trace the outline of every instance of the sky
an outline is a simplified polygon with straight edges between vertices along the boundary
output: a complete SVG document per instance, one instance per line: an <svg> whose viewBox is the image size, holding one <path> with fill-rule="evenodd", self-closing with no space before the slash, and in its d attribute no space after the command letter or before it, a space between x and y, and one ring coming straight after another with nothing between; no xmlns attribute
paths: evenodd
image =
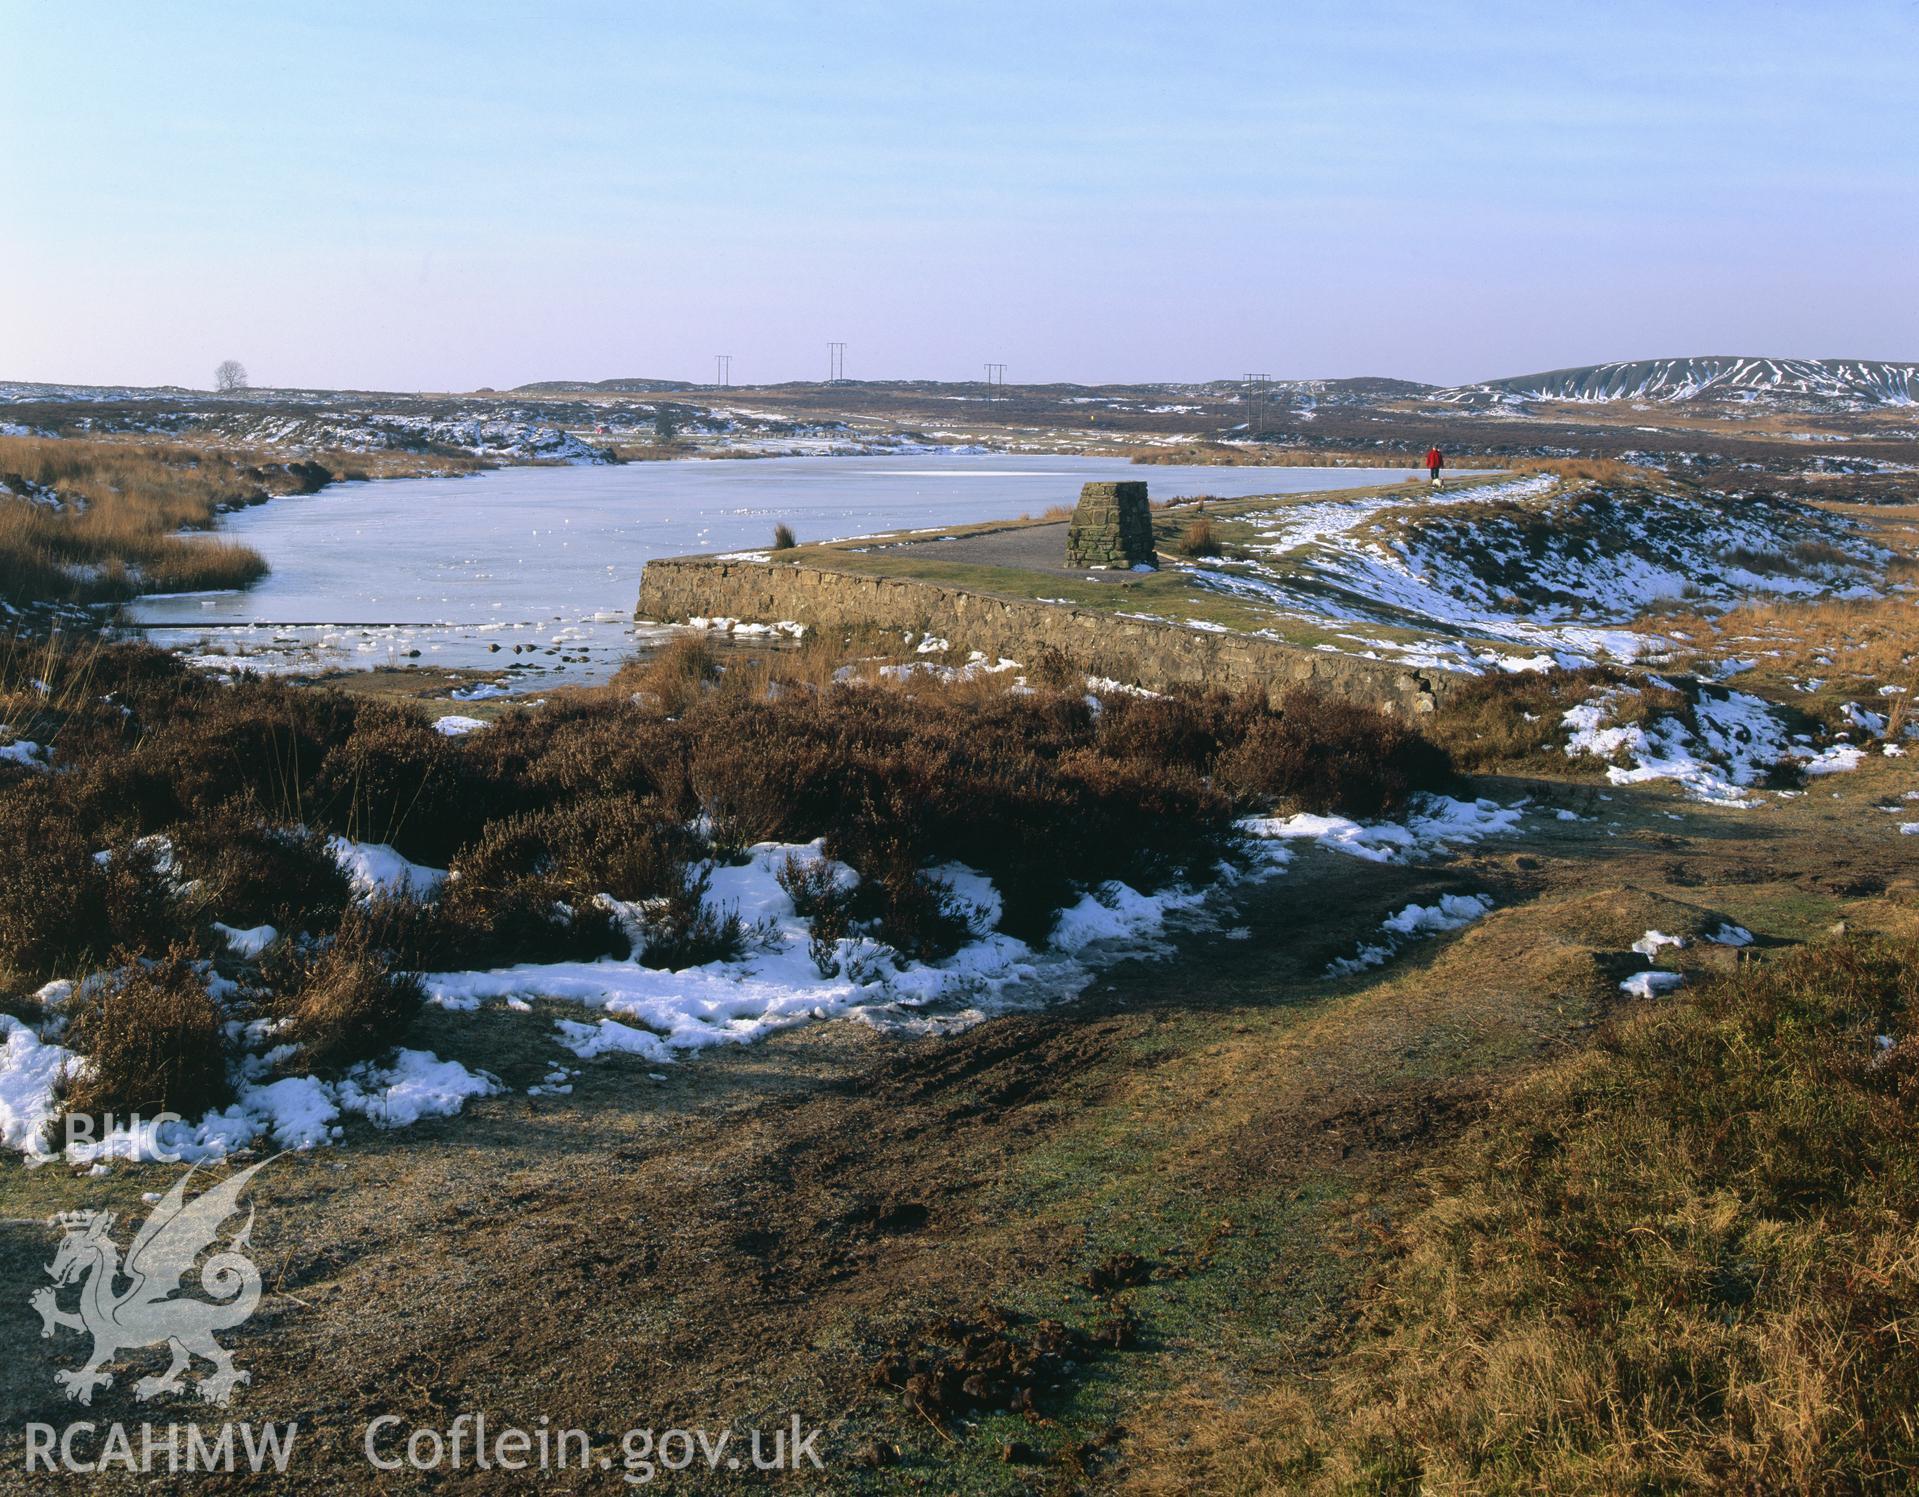
<svg viewBox="0 0 1919 1497"><path fill-rule="evenodd" d="M0 380L208 386L221 359L239 358L259 385L435 391L629 375L706 381L725 352L736 384L825 377L830 339L845 341L847 377L977 379L991 360L1015 383L1385 375L1449 384L1608 360L1701 353L1919 359L1919 2L1282 3L593 3L57 5L0 0Z"/></svg>

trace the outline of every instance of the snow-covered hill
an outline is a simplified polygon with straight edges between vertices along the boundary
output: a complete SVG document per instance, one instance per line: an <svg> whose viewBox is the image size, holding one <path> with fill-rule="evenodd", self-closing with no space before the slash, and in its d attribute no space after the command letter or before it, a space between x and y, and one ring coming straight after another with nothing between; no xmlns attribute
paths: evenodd
<svg viewBox="0 0 1919 1497"><path fill-rule="evenodd" d="M1459 405L1520 404L1541 401L1678 403L1694 401L1770 405L1783 409L1854 410L1919 404L1919 364L1866 360L1708 356L1616 362L1570 368L1484 382L1436 392L1434 398Z"/></svg>

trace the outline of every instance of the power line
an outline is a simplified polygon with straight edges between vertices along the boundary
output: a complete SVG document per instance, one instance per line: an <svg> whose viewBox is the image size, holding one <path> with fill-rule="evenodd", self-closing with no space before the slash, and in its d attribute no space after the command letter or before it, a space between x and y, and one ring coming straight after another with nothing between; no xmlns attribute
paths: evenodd
<svg viewBox="0 0 1919 1497"><path fill-rule="evenodd" d="M1003 398L1005 386L1005 375L1006 365L1002 363L985 363L985 368L989 399Z"/></svg>
<svg viewBox="0 0 1919 1497"><path fill-rule="evenodd" d="M716 375L715 383L719 387L724 388L730 386L730 373L731 355L715 355Z"/></svg>
<svg viewBox="0 0 1919 1497"><path fill-rule="evenodd" d="M845 358L846 342L829 342L829 383L841 382L845 377Z"/></svg>
<svg viewBox="0 0 1919 1497"><path fill-rule="evenodd" d="M1264 427L1269 375L1262 373L1247 373L1244 378L1251 387L1249 395L1252 417L1248 424L1248 436L1255 440Z"/></svg>

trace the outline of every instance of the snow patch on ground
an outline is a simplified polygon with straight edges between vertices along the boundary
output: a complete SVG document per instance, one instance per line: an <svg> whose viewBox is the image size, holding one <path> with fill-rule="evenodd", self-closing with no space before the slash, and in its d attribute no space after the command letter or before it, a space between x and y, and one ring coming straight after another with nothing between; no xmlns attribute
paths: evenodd
<svg viewBox="0 0 1919 1497"><path fill-rule="evenodd" d="M367 898L377 894L388 895L410 894L423 899L435 893L447 877L446 871L413 863L387 844L357 842L335 835L328 842L329 850L349 880L356 895Z"/></svg>
<svg viewBox="0 0 1919 1497"><path fill-rule="evenodd" d="M1641 938L1633 943L1631 949L1649 960L1655 959L1660 950L1669 946L1675 949L1682 949L1688 944L1684 936L1670 935L1654 929L1648 929Z"/></svg>
<svg viewBox="0 0 1919 1497"><path fill-rule="evenodd" d="M990 1005L1016 986L1060 997L1082 988L1097 948L1150 942L1164 931L1170 916L1200 904L1202 894L1178 888L1145 894L1115 880L1086 893L1059 913L1048 950L1041 952L996 929L1003 901L988 877L954 863L928 870L950 888L952 908L964 916L974 937L943 961L912 961L868 935L842 938L821 969L812 946L810 922L799 916L777 876L787 859L826 861L819 842L808 844L759 843L741 866L712 868L707 900L710 908L736 913L753 934L750 948L741 958L672 971L647 967L634 958L523 964L497 969L426 974L429 1001L451 1010L543 998L602 1012L598 1021L560 1020L557 1037L578 1057L631 1052L653 1061L719 1044L750 1043L792 1025L840 1017L878 1019L935 1005ZM854 870L833 864L844 881L857 881Z"/></svg>
<svg viewBox="0 0 1919 1497"><path fill-rule="evenodd" d="M360 1068L338 1084L337 1093L342 1109L361 1114L381 1128L407 1127L425 1118L458 1114L468 1100L493 1094L501 1090L500 1082L488 1073L470 1071L456 1061L440 1059L431 1052L401 1048L385 1066Z"/></svg>
<svg viewBox="0 0 1919 1497"><path fill-rule="evenodd" d="M1752 790L1779 765L1807 758L1807 751L1792 743L1784 725L1763 699L1738 690L1701 687L1693 704L1696 729L1672 715L1637 721L1619 721L1622 709L1637 692L1631 687L1613 686L1563 713L1562 722L1569 730L1564 752L1570 757L1590 756L1609 761L1606 778L1616 786L1668 779L1681 785L1688 796L1705 803L1744 808L1759 804ZM1804 766L1806 774L1828 774L1856 769L1865 756L1862 748L1841 744L1812 755Z"/></svg>
<svg viewBox="0 0 1919 1497"><path fill-rule="evenodd" d="M242 959L252 959L278 938L279 931L271 925L262 925L250 928L239 929L214 920L212 927L224 940L230 953Z"/></svg>
<svg viewBox="0 0 1919 1497"><path fill-rule="evenodd" d="M1683 984L1684 978L1681 973L1654 970L1635 974L1620 982L1619 989L1630 996L1645 999L1650 999L1672 991Z"/></svg>
<svg viewBox="0 0 1919 1497"><path fill-rule="evenodd" d="M1838 744L1822 750L1804 765L1804 773L1810 776L1818 776L1857 770L1864 759L1865 752L1863 748L1848 744Z"/></svg>
<svg viewBox="0 0 1919 1497"><path fill-rule="evenodd" d="M1001 933L980 935L937 964L910 961L870 937L845 938L833 955L834 975L823 976L810 950L811 925L798 915L776 876L787 858L820 859L820 845L765 843L753 847L744 866L713 868L707 899L711 908L734 911L755 933L755 945L741 958L672 971L646 967L634 958L523 964L493 970L427 974L429 1000L445 1008L470 1009L483 1003L540 997L604 1011L622 1024L613 1030L566 1021L560 1037L578 1055L625 1048L661 1060L667 1053L756 1040L791 1025L892 1006L920 1007L938 1000L991 998L1012 984L1039 979L1044 959L1024 943ZM997 910L999 900L989 881L968 869L940 869L977 932ZM1112 923L1105 935L1140 936L1154 927L1143 896L1114 885L1109 905L1089 895ZM1163 894L1150 900L1162 921L1177 897Z"/></svg>
<svg viewBox="0 0 1919 1497"><path fill-rule="evenodd" d="M55 1091L75 1058L71 1050L42 1040L33 1029L12 1016L0 1012L0 1112L0 1143L31 1158L50 1157L42 1133L60 1110Z"/></svg>
<svg viewBox="0 0 1919 1497"><path fill-rule="evenodd" d="M1442 896L1438 904L1423 906L1412 902L1382 923L1383 930L1403 936L1416 938L1460 929L1490 912L1494 904L1490 895L1448 895Z"/></svg>
<svg viewBox="0 0 1919 1497"><path fill-rule="evenodd" d="M1334 960L1326 967L1324 975L1329 978L1348 976L1385 964L1408 942L1461 929L1488 914L1495 905L1489 894L1464 895L1446 894L1434 905L1409 904L1383 921L1380 928L1387 934L1385 942L1363 944L1353 956Z"/></svg>
<svg viewBox="0 0 1919 1497"><path fill-rule="evenodd" d="M943 683L967 682L982 675L991 675L1022 669L1019 661L1003 657L990 658L982 652L972 651L962 665L953 665L930 660L918 660L879 667L874 674L884 679L903 680L916 676L929 676ZM859 678L855 667L842 667L835 674L835 680L856 682Z"/></svg>
<svg viewBox="0 0 1919 1497"><path fill-rule="evenodd" d="M156 1118L128 1122L97 1139L58 1150L49 1126L59 1118L58 1088L63 1079L86 1068L87 1060L9 1015L0 1015L0 1142L35 1163L62 1156L69 1164L102 1166L107 1160L189 1162L221 1157L264 1140L279 1148L307 1149L338 1141L341 1113L356 1113L383 1127L406 1126L429 1117L457 1114L468 1100L500 1091L498 1079L421 1050L397 1049L385 1063L357 1065L336 1083L308 1075L286 1075L270 1081L239 1079L232 1104L194 1121ZM287 1057L283 1049L246 1055L241 1070L262 1073Z"/></svg>
<svg viewBox="0 0 1919 1497"><path fill-rule="evenodd" d="M1158 933L1163 928L1169 911L1198 904L1200 896L1186 891L1145 895L1116 880L1084 895L1076 904L1061 911L1051 937L1054 945L1067 952L1077 952L1095 942L1134 939Z"/></svg>
<svg viewBox="0 0 1919 1497"><path fill-rule="evenodd" d="M504 682L479 682L468 686L453 689L449 694L452 699L463 701L475 701L496 699L510 697L513 693L510 685Z"/></svg>
<svg viewBox="0 0 1919 1497"><path fill-rule="evenodd" d="M17 739L0 745L0 762L10 762L29 768L43 771L50 768L51 750L34 741ZM4 724L0 724L0 736L9 736L15 731Z"/></svg>
<svg viewBox="0 0 1919 1497"><path fill-rule="evenodd" d="M613 1053L638 1054L657 1063L670 1062L674 1056L659 1036L647 1030L633 1027L612 1019L603 1019L592 1023L567 1020L557 1021L556 1027L561 1043L579 1057L585 1059Z"/></svg>
<svg viewBox="0 0 1919 1497"><path fill-rule="evenodd" d="M1525 802L1507 806L1488 799L1463 801L1444 795L1422 794L1415 797L1404 821L1364 824L1342 816L1301 813L1288 817L1243 817L1236 825L1245 836L1261 840L1306 840L1333 851L1374 862L1397 862L1434 854L1496 834L1514 831L1520 823Z"/></svg>

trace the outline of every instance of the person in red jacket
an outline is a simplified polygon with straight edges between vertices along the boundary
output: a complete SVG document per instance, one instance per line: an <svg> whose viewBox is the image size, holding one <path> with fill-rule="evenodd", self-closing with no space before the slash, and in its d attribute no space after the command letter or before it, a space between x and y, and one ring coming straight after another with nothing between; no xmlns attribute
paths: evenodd
<svg viewBox="0 0 1919 1497"><path fill-rule="evenodd" d="M1429 482L1436 486L1441 484L1441 471L1444 465L1444 455L1436 445L1429 448L1425 456L1425 463L1429 476Z"/></svg>

